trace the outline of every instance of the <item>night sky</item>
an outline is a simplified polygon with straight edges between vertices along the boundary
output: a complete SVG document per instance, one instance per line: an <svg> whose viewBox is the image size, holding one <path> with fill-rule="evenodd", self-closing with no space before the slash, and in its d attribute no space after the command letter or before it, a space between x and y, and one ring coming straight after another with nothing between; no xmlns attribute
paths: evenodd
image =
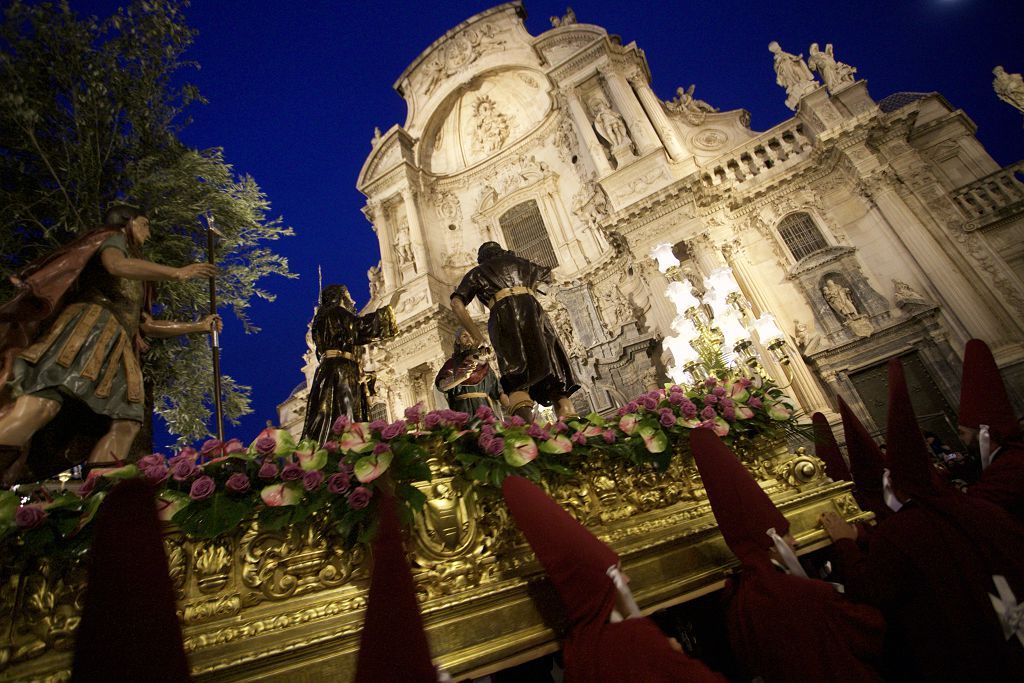
<svg viewBox="0 0 1024 683"><path fill-rule="evenodd" d="M199 62L201 69L188 75L210 102L191 111L195 121L181 136L194 147L219 146L238 172L251 174L270 198L273 215L281 215L297 234L270 246L287 257L298 280L272 279L262 285L277 294L276 302L253 301L250 317L264 331L246 336L237 321L227 319L222 341L224 372L251 386L255 413L225 431L248 442L276 412L276 407L300 381L305 330L318 294L317 267L322 266L324 283L346 283L361 306L368 298L365 271L379 259L377 239L359 210L365 202L354 186L376 125L383 131L405 120L405 103L390 86L419 53L453 26L496 4L488 1L432 3L235 0L195 0L185 14L200 33L187 58ZM751 112L753 130L765 130L792 116L777 85L767 44L774 39L787 51L806 55L809 43L834 43L837 58L856 67L876 101L896 91L939 92L977 123L979 139L1002 166L1024 158L1024 119L992 92L992 67L1001 63L1011 72L1024 72L1024 2L967 0L771 1L664 2L580 0L572 5L580 22L599 25L644 49L653 75L653 89L663 100L673 97L676 87L696 83L696 96L724 110L744 108ZM526 27L534 36L550 28L548 16L565 13L565 2L528 1ZM71 6L84 14L108 15L119 3L105 0L71 0Z"/></svg>

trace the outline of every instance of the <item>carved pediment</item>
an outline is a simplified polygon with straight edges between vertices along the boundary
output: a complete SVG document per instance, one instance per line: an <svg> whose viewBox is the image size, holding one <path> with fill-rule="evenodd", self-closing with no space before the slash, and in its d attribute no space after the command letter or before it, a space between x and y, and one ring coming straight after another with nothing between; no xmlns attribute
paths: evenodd
<svg viewBox="0 0 1024 683"><path fill-rule="evenodd" d="M790 270L790 276L797 277L806 274L833 263L842 258L855 252L854 247L840 246L830 246L813 253L798 261Z"/></svg>

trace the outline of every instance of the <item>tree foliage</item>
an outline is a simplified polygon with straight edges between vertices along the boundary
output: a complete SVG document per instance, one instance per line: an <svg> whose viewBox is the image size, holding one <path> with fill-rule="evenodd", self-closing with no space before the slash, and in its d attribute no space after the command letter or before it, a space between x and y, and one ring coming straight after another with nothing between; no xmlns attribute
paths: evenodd
<svg viewBox="0 0 1024 683"><path fill-rule="evenodd" d="M192 149L178 138L190 121L189 111L205 101L183 73L198 65L183 59L197 32L185 22L181 4L166 0L136 0L107 19L80 18L65 4L15 2L5 10L0 32L0 277L0 298L12 293L7 278L33 259L100 223L104 209L116 200L148 208L153 236L146 246L147 259L176 266L206 258L206 231L199 217L209 211L224 237L218 238L218 298L221 305L232 310L248 331L257 331L245 313L253 296L273 301L274 296L259 284L267 274L290 277L286 259L274 253L265 243L293 233L279 218L269 218L270 202L252 177L235 173L219 149ZM211 374L209 345L196 338L155 340L145 359L147 377L154 383L155 407L175 433L192 440L206 433L212 399ZM157 286L158 317L191 321L207 311L207 282L194 280L182 283L162 283ZM249 412L249 389L225 377L225 412L230 420Z"/></svg>

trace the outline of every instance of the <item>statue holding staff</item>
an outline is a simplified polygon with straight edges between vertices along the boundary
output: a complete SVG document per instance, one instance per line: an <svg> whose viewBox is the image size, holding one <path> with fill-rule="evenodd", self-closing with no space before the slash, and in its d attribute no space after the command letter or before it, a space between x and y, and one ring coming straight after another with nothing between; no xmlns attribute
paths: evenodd
<svg viewBox="0 0 1024 683"><path fill-rule="evenodd" d="M107 213L104 226L85 234L49 256L28 266L16 279L19 292L0 308L0 377L7 399L0 413L0 470L4 486L48 478L87 459L91 467L119 463L125 459L144 419L144 397L140 353L147 348L142 336L161 338L187 334L219 332L223 326L218 315L210 314L195 322L156 321L149 312L150 293L149 282L214 277L218 269L210 263L195 263L176 268L141 259L141 248L150 235L149 219L143 211L127 206L114 206Z"/></svg>

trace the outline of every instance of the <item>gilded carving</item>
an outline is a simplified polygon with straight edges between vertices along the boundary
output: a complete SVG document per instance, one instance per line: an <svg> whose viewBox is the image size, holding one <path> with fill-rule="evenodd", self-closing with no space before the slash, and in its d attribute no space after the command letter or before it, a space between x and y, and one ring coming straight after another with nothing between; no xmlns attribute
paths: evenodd
<svg viewBox="0 0 1024 683"><path fill-rule="evenodd" d="M230 577L231 562L232 556L228 546L222 543L210 542L195 546L193 550L194 568L199 590L203 593L216 592L225 586Z"/></svg>

